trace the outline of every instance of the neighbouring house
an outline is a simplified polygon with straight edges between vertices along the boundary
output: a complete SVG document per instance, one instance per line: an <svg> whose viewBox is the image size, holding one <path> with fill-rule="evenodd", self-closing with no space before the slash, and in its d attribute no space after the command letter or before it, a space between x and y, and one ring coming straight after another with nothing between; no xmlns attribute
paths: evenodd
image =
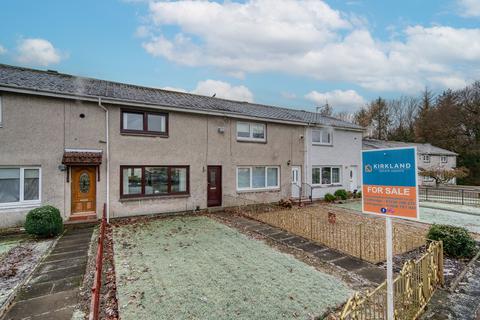
<svg viewBox="0 0 480 320"><path fill-rule="evenodd" d="M434 146L428 143L415 143L395 141L388 141L366 138L363 141L363 150L389 148L412 147L417 147L417 158L418 169L420 170L438 169L447 170L456 168L458 154L454 152ZM418 179L418 184L426 186L435 186L435 180L430 177L423 177L419 174ZM456 184L456 179L452 179L449 183L452 184Z"/></svg>
<svg viewBox="0 0 480 320"><path fill-rule="evenodd" d="M91 220L100 216L105 202L109 218L148 214L189 211L214 207L225 207L260 202L265 203L278 201L282 198L299 195L298 190L305 182L317 188L315 197L338 188L357 188L359 183L358 172L351 173L351 168L358 168L362 128L353 124L311 112L215 98L63 74L53 71L43 71L4 65L0 66L0 227L21 224L30 209L45 204L51 204L60 209L65 220Z"/></svg>

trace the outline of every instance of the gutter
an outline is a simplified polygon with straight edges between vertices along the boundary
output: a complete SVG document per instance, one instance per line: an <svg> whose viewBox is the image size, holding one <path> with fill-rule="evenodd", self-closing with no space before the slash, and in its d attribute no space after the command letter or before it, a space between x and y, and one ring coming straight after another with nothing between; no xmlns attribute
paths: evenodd
<svg viewBox="0 0 480 320"><path fill-rule="evenodd" d="M109 152L109 114L108 109L104 106L102 104L102 100L99 96L98 99L98 106L105 111L105 128L106 150L106 211L107 223L109 223L110 216L109 207L110 201L109 197L110 193L109 191L110 181L110 173Z"/></svg>
<svg viewBox="0 0 480 320"><path fill-rule="evenodd" d="M99 96L84 95L76 94L63 94L53 91L49 91L33 89L26 89L15 86L1 85L0 87L0 91L29 94L59 98L95 102L99 101L101 98L103 103L128 106L135 107L135 106L140 107L170 111L188 113L210 115L224 117L257 121L263 121L273 123L277 123L301 126L323 126L306 122L284 120L280 120L243 115L234 113L224 112L207 111L184 108L178 106L153 104L131 101L127 101L111 98L102 98ZM330 126L331 127L345 130L362 132L365 130L361 128L351 128L340 126Z"/></svg>

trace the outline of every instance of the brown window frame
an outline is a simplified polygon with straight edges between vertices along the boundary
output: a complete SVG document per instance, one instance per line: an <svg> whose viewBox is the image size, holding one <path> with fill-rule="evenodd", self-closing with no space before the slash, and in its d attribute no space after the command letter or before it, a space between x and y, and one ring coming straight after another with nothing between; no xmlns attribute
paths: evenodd
<svg viewBox="0 0 480 320"><path fill-rule="evenodd" d="M168 137L169 133L169 114L164 112L160 112L144 110L134 109L126 109L122 108L120 114L120 124L121 128L120 129L121 133L125 134L142 135L153 135L157 136ZM124 113L139 114L143 116L143 129L139 130L125 129L124 126ZM163 116L165 117L165 131L148 131L148 115L152 115Z"/></svg>
<svg viewBox="0 0 480 320"><path fill-rule="evenodd" d="M190 166L186 165L124 165L120 165L120 199L137 198L164 197L179 195L190 195ZM162 194L145 194L145 182L146 184L145 175L145 167L164 168L168 168L168 193ZM124 169L132 169L136 169L140 168L142 173L141 186L141 193L137 194L123 194L124 187L123 182L123 173ZM186 191L182 192L171 192L172 183L171 176L172 169L176 168L186 169Z"/></svg>

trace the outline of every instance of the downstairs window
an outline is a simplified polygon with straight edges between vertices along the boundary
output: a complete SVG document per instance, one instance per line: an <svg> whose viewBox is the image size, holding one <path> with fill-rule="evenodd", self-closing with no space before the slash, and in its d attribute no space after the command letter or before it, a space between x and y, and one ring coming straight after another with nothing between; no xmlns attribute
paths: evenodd
<svg viewBox="0 0 480 320"><path fill-rule="evenodd" d="M252 166L246 167L242 166L237 168L237 190L242 191L248 190L271 189L279 189L280 172L280 168L277 166Z"/></svg>
<svg viewBox="0 0 480 320"><path fill-rule="evenodd" d="M10 206L34 204L40 203L41 188L40 177L40 168L36 167L0 167L0 207L5 206Z"/></svg>

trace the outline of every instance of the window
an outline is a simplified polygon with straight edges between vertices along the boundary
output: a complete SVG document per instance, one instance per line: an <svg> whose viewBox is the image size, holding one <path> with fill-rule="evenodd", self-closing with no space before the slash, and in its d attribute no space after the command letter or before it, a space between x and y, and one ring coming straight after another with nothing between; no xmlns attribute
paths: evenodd
<svg viewBox="0 0 480 320"><path fill-rule="evenodd" d="M273 166L254 166L250 167L237 167L237 190L245 190L268 189L274 189L279 188L279 174L280 172L279 167Z"/></svg>
<svg viewBox="0 0 480 320"><path fill-rule="evenodd" d="M441 163L447 163L448 161L448 160L447 156L441 156Z"/></svg>
<svg viewBox="0 0 480 320"><path fill-rule="evenodd" d="M168 136L168 114L164 113L152 112L144 111L122 110L121 115L122 115L121 124L121 132L123 133L146 134L151 135Z"/></svg>
<svg viewBox="0 0 480 320"><path fill-rule="evenodd" d="M322 129L316 129L312 130L312 143L315 145L331 145L332 143L332 130L324 128Z"/></svg>
<svg viewBox="0 0 480 320"><path fill-rule="evenodd" d="M136 197L143 197L167 195L185 194L189 193L189 166L121 166L121 198Z"/></svg>
<svg viewBox="0 0 480 320"><path fill-rule="evenodd" d="M433 178L428 176L424 176L423 179L424 182L432 182L436 180L434 179Z"/></svg>
<svg viewBox="0 0 480 320"><path fill-rule="evenodd" d="M426 163L430 163L430 155L425 155L421 156L423 157L423 162Z"/></svg>
<svg viewBox="0 0 480 320"><path fill-rule="evenodd" d="M261 123L239 122L237 122L237 140L244 141L253 141L266 142L266 125Z"/></svg>
<svg viewBox="0 0 480 320"><path fill-rule="evenodd" d="M41 186L40 179L40 168L20 167L4 167L0 169L0 206L13 206L40 203L40 190Z"/></svg>
<svg viewBox="0 0 480 320"><path fill-rule="evenodd" d="M315 185L323 185L340 184L341 180L340 167L316 167L312 168L312 184Z"/></svg>

